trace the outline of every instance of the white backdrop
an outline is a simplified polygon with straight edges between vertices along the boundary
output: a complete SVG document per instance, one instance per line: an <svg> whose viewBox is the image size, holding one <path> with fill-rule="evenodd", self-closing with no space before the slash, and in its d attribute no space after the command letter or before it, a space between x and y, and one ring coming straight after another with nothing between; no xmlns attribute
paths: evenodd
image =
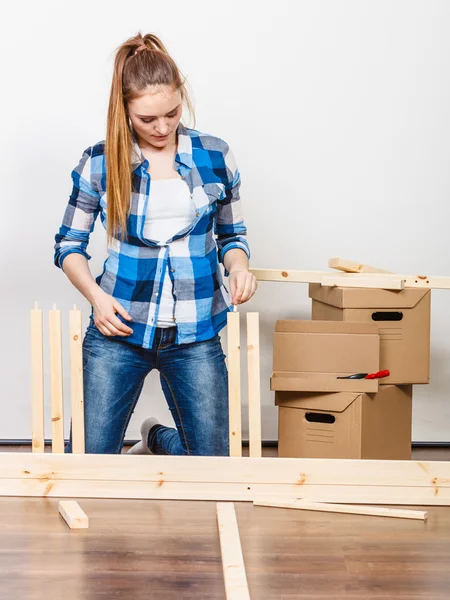
<svg viewBox="0 0 450 600"><path fill-rule="evenodd" d="M162 2L136 0L130 5L114 0L68 3L29 0L4 7L1 22L2 89L0 104L2 123L0 206L1 313L2 317L0 439L30 438L29 311L35 299L47 311L54 301L66 312L75 302L83 308L86 324L89 305L52 264L53 237L59 227L71 187L70 174L85 148L103 138L113 53L120 43L140 30L161 36L194 90L198 129L223 137L234 150L242 175L242 195L252 253L252 267L324 270L330 256L340 256L398 271L450 276L448 245L450 165L450 2L426 0L282 0ZM432 384L414 388L414 439L418 441L450 441L450 346L449 291L432 292ZM261 283L256 297L240 311L255 310L261 313L263 419L265 439L277 439L276 412L269 386L272 334L276 318L309 318L310 310L306 284ZM156 373L150 375L127 435L137 439L140 421L150 413L170 423ZM89 250L94 259L89 264L94 275L99 273L104 257L104 232L98 221Z"/></svg>

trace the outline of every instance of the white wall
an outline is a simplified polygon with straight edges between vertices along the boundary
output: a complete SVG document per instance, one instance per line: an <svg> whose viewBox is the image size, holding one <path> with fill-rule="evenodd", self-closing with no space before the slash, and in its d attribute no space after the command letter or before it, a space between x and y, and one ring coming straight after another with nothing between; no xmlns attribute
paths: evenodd
<svg viewBox="0 0 450 600"><path fill-rule="evenodd" d="M236 1L153 2L137 0L128 5L116 0L65 2L29 1L8 4L8 16L1 22L2 90L0 101L2 127L0 197L0 244L2 337L0 438L30 438L29 310L35 298L46 310L55 302L65 311L75 302L82 306L87 323L88 304L52 264L53 236L58 229L71 188L70 173L85 148L103 138L113 52L121 42L138 31L160 34L196 93L197 128L225 138L235 151L242 175L242 192L254 267L324 269L330 256L342 256L393 270L450 276L450 261L448 252L450 135L450 2L427 0ZM449 292L434 291L432 311L432 384L415 388L414 440L450 441L450 345ZM276 413L269 387L272 334L276 318L309 318L310 306L305 285L261 283L257 295L247 308L261 312L264 439L276 438ZM127 436L136 439L141 418L149 414L168 419L156 372L150 376ZM90 247L92 272L97 275L104 257L103 229L98 225Z"/></svg>

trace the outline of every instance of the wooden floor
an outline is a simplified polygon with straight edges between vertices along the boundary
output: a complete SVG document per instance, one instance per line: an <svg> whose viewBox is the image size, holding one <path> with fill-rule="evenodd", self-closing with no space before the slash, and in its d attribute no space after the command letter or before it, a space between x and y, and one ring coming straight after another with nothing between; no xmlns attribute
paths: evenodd
<svg viewBox="0 0 450 600"><path fill-rule="evenodd" d="M83 600L121 598L133 600L225 599L214 502L100 500L79 500L80 505L90 517L90 528L86 530L70 530L58 514L58 499L0 498L0 598L6 600ZM246 503L235 503L252 600L290 600L294 599L361 600L395 599L404 600L448 600L450 596L450 508L430 508L428 522L254 507ZM448 451L416 451L414 459L450 459Z"/></svg>

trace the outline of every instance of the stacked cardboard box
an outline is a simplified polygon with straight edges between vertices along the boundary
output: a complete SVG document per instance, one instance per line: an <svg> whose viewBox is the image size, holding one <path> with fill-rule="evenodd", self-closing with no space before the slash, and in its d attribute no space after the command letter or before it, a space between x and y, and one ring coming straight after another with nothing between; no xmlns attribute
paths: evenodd
<svg viewBox="0 0 450 600"><path fill-rule="evenodd" d="M411 453L412 384L429 383L430 329L430 290L408 289L397 292L374 289L327 287L311 283L309 292L312 299L312 321L277 321L274 341L274 359L271 389L275 391L275 401L279 409L279 455L286 457L314 457L390 459L410 459ZM388 378L377 380L337 378L361 372L370 373L387 368L391 373Z"/></svg>
<svg viewBox="0 0 450 600"><path fill-rule="evenodd" d="M383 380L382 384L429 384L430 350L430 314L431 292L426 289L406 289L399 291L375 289L349 288L322 286L318 284L310 284L309 295L312 300L312 320L372 323L376 324L380 337L380 369L389 369L391 376Z"/></svg>

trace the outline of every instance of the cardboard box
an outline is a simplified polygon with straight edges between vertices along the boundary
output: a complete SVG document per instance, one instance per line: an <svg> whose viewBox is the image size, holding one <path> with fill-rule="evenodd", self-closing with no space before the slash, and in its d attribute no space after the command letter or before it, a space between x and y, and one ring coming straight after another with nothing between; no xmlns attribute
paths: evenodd
<svg viewBox="0 0 450 600"><path fill-rule="evenodd" d="M379 382L375 379L371 380L361 379L346 379L344 380L338 379L336 374L328 374L279 372L275 371L271 377L271 391L301 391L324 392L338 392L343 391L376 393L379 388Z"/></svg>
<svg viewBox="0 0 450 600"><path fill-rule="evenodd" d="M329 320L333 321L373 323L377 325L380 336L380 370L389 369L391 373L390 377L380 380L380 384L429 384L430 354L430 290L422 289L406 289L399 291L393 291L377 289L349 288L322 286L318 284L309 284L309 295L312 299L312 320Z"/></svg>
<svg viewBox="0 0 450 600"><path fill-rule="evenodd" d="M378 388L378 380L353 380L337 379L337 377L362 372L375 372L379 370L379 358L380 350L378 328L373 323L343 323L328 321L279 320L276 324L274 339L273 364L273 374L271 380L271 389L278 391L286 390L307 391L333 391L376 392Z"/></svg>
<svg viewBox="0 0 450 600"><path fill-rule="evenodd" d="M279 441L278 452L280 457L371 459L386 459L407 460L411 458L412 398L412 386L381 385L377 394L340 392L336 393L275 392L275 401L279 408Z"/></svg>

